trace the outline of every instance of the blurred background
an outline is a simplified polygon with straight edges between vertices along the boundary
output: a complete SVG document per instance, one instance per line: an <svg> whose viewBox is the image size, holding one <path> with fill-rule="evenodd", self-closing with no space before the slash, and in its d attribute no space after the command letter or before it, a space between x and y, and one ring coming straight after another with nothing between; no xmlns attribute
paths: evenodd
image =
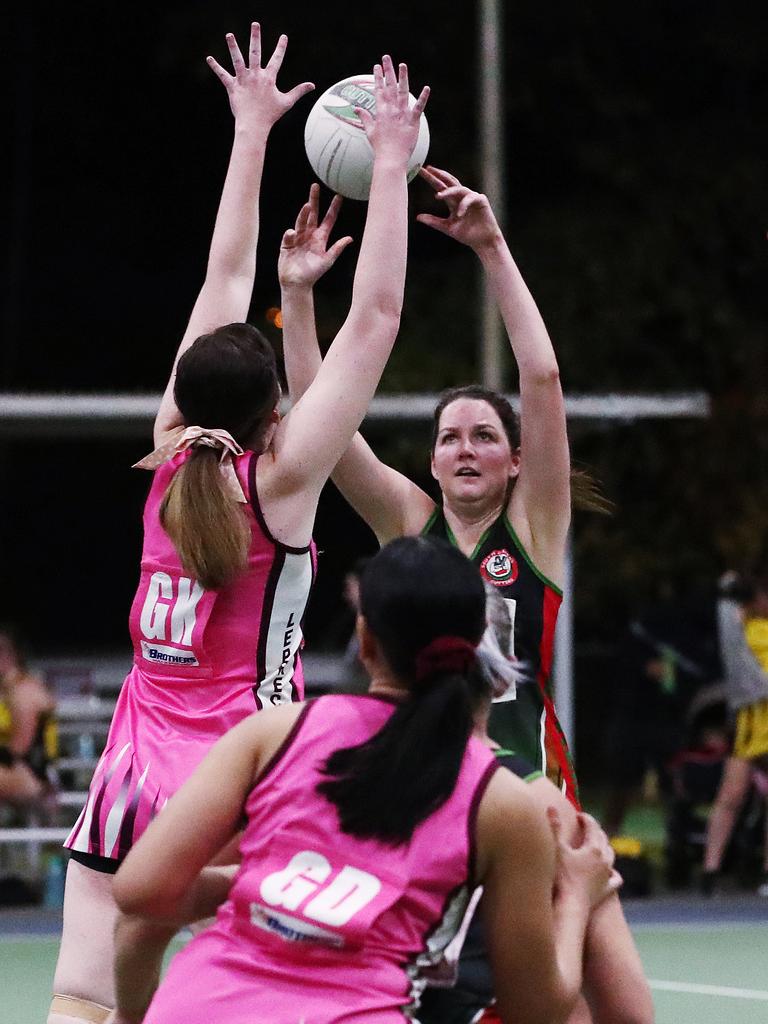
<svg viewBox="0 0 768 1024"><path fill-rule="evenodd" d="M502 37L507 236L552 333L567 394L707 392L712 405L708 419L575 420L571 430L574 462L590 469L616 507L612 517L577 513L573 529L576 715L576 744L582 781L598 785L611 760L604 742L606 716L626 691L628 644L645 643L636 664L667 659L649 675L660 714L682 715L695 691L718 677L713 611L716 580L723 570L751 562L765 549L768 499L766 112L766 8L741 2L552 2L506 5ZM6 14L5 164L0 392L160 393L204 272L208 243L228 157L232 124L224 91L204 62L209 53L225 64L224 32L232 29L244 43L252 19L261 20L267 53L283 30L291 40L280 80L284 88L310 78L321 91L337 80L369 69L384 51L409 64L413 92L429 82L430 161L480 188L478 4L262 5L227 1L216 3L16 5ZM0 619L17 623L37 659L131 658L126 620L137 577L143 502L149 478L129 467L151 447L150 436L117 437L95 427L76 439L0 422ZM403 327L380 393L427 391L479 379L480 285L472 254L413 221ZM281 337L266 312L280 303L275 263L282 231L291 225L313 178L303 150L303 123L314 99L305 97L272 133L263 186L259 267L250 318L280 349ZM344 575L359 557L374 550L374 538L329 485L317 519L320 571L306 626L308 652L342 652L351 623L342 595ZM378 453L429 488L427 423L386 422L364 428ZM317 289L322 345L329 343L348 309L356 248L349 249ZM347 200L337 230L360 238L365 207ZM413 212L438 209L427 186L418 179L411 187ZM516 392L515 372L507 362L504 388Z"/></svg>

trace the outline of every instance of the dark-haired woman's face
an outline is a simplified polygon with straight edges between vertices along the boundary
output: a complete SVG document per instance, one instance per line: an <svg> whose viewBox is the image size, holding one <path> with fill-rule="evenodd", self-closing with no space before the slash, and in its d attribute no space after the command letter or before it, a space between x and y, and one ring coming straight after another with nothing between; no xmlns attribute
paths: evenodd
<svg viewBox="0 0 768 1024"><path fill-rule="evenodd" d="M471 398L459 398L449 404L442 412L431 462L432 475L438 482L445 497L450 501L487 503L491 506L503 501L510 477L515 477L519 471L519 454L512 451L500 417L489 403L484 400Z"/></svg>

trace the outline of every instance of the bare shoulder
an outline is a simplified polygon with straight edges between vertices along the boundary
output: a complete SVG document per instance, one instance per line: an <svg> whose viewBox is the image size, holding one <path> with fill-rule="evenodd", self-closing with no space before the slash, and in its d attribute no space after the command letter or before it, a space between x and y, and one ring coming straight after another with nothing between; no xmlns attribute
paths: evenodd
<svg viewBox="0 0 768 1024"><path fill-rule="evenodd" d="M303 703L291 703L259 711L255 711L226 734L228 737L233 736L238 740L251 739L255 741L268 740L273 737L282 738L289 732L307 705Z"/></svg>
<svg viewBox="0 0 768 1024"><path fill-rule="evenodd" d="M244 744L257 751L255 767L257 776L277 752L288 737L307 705L303 703L294 703L255 712L234 728L241 733L234 742Z"/></svg>

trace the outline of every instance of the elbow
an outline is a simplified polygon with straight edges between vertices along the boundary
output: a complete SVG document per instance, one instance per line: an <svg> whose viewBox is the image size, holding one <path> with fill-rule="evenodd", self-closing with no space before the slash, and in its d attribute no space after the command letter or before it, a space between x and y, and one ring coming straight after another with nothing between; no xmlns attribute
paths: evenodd
<svg viewBox="0 0 768 1024"><path fill-rule="evenodd" d="M403 304L403 295L402 290L396 292L389 288L367 294L359 293L354 295L350 312L357 315L369 325L373 322L384 327L390 325L396 334L399 327Z"/></svg>
<svg viewBox="0 0 768 1024"><path fill-rule="evenodd" d="M113 894L118 908L125 917L159 921L171 919L175 916L180 901L183 897L183 892L175 892L172 884L155 885L149 880L143 879L139 880L126 876L121 877L121 871L118 871L114 879Z"/></svg>
<svg viewBox="0 0 768 1024"><path fill-rule="evenodd" d="M393 342L399 332L402 308L402 303L381 301L367 310L363 311L369 331L380 337L385 337Z"/></svg>
<svg viewBox="0 0 768 1024"><path fill-rule="evenodd" d="M530 383L536 387L561 390L560 371L556 362L554 362L536 368L530 379Z"/></svg>
<svg viewBox="0 0 768 1024"><path fill-rule="evenodd" d="M116 904L122 915L129 917L140 917L149 916L152 905L151 893L147 891L146 886L137 886L123 879L118 871L115 877L113 888L113 893Z"/></svg>

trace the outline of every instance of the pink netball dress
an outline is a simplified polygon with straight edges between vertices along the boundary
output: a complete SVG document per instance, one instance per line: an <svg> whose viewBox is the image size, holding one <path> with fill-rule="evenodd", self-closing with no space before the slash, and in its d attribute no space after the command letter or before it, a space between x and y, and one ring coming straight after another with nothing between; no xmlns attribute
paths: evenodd
<svg viewBox="0 0 768 1024"><path fill-rule="evenodd" d="M316 567L314 546L291 548L276 541L269 532L259 506L255 482L257 455L248 451L232 460L247 503L245 507L252 535L247 568L233 583L219 590L206 590L184 571L174 547L159 521L159 505L171 479L188 454L183 452L157 469L144 510L144 541L139 585L128 620L134 648L134 665L121 690L103 754L97 766L85 806L65 845L72 851L121 860L157 812L193 771L213 742L253 711L304 698L299 655L302 637L301 625Z"/></svg>
<svg viewBox="0 0 768 1024"><path fill-rule="evenodd" d="M410 1017L418 1005L419 971L436 961L462 921L473 870L475 819L479 802L496 765L492 752L474 738L469 741L456 785L448 801L417 828L409 842L397 847L341 833L336 807L315 791L325 759L337 748L362 743L382 727L395 706L373 696L331 695L310 702L246 801L248 823L241 846L242 862L227 903L220 909L216 922L177 954L145 1017L145 1024L242 1024L253 1021L274 1024L398 1024Z"/></svg>

